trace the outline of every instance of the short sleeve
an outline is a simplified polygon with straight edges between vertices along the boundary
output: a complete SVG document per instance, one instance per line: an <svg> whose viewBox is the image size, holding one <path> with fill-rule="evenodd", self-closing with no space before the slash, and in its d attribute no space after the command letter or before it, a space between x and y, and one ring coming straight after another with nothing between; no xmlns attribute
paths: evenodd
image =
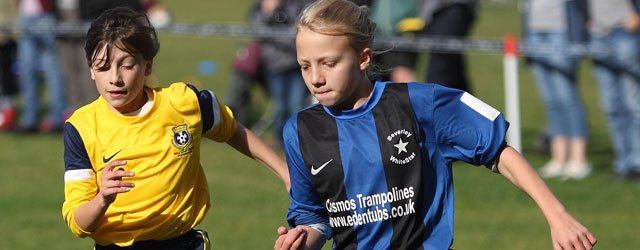
<svg viewBox="0 0 640 250"><path fill-rule="evenodd" d="M482 165L492 168L497 155L506 145L505 139L508 123L499 111L470 94L460 90L434 85L433 90L433 126L435 139L444 157L450 160L461 160L477 166Z"/></svg>
<svg viewBox="0 0 640 250"><path fill-rule="evenodd" d="M237 129L237 125L230 108L225 105L218 99L213 91L207 90L199 90L192 85L188 85L195 93L197 97L202 119L203 127L202 132L205 137L220 142L225 142L231 138Z"/></svg>

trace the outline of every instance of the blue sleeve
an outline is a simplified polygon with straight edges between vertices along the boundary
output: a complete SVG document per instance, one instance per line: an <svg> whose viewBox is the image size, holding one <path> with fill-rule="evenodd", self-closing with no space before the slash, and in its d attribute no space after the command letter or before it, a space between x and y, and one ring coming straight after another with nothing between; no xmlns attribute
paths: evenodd
<svg viewBox="0 0 640 250"><path fill-rule="evenodd" d="M73 170L88 169L92 169L92 165L90 161L84 145L84 143L79 133L75 127L71 123L67 122L64 126L63 132L64 148L64 157L65 169L66 171Z"/></svg>
<svg viewBox="0 0 640 250"><path fill-rule="evenodd" d="M477 166L484 165L491 168L497 155L506 145L505 139L508 123L499 111L466 92L433 84L427 84L431 87L412 86L409 91L415 109L424 109L420 112L416 112L419 120L423 120L427 122L420 122L429 126L426 131L432 131L431 139L438 145L438 149L444 157L450 161L460 160Z"/></svg>
<svg viewBox="0 0 640 250"><path fill-rule="evenodd" d="M212 94L208 91L200 91L194 86L190 84L186 84L190 89L194 91L198 98L198 101L200 108L203 125L202 134L204 134L212 129L214 122L215 116L214 109L215 105L213 105L216 101Z"/></svg>
<svg viewBox="0 0 640 250"><path fill-rule="evenodd" d="M290 226L294 227L298 225L323 224L328 224L328 215L317 195L314 190L312 181L309 175L300 151L297 130L297 115L293 115L285 125L283 131L283 140L287 163L290 174L291 188L289 193L291 201L287 215L287 220Z"/></svg>
<svg viewBox="0 0 640 250"><path fill-rule="evenodd" d="M187 87L179 87L183 84L174 84L179 91L193 91L197 99L198 107L201 116L202 126L202 130L201 134L205 137L220 142L227 142L236 132L237 128L237 124L229 107L223 104L221 100L217 97L213 91L209 90L199 90L194 86L190 84L186 84ZM178 104L187 107L192 107L193 99L189 98L176 98L176 102L184 102L184 104Z"/></svg>

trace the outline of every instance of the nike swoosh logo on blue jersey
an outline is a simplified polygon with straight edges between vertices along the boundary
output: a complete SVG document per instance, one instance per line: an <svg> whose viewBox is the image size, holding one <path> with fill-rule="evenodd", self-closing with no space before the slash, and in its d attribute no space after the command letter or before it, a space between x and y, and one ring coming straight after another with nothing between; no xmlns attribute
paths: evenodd
<svg viewBox="0 0 640 250"><path fill-rule="evenodd" d="M107 163L120 152L124 149L121 149L109 157L107 159L104 155L103 158L103 163Z"/></svg>
<svg viewBox="0 0 640 250"><path fill-rule="evenodd" d="M318 168L316 169L312 164L311 169L311 173L312 175L316 175L331 162L334 160L332 159L328 161L322 165Z"/></svg>

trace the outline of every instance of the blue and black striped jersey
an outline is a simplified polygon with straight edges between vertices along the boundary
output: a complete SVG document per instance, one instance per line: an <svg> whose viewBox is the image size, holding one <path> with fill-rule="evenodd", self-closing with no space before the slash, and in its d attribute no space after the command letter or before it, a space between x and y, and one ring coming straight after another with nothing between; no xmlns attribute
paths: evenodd
<svg viewBox="0 0 640 250"><path fill-rule="evenodd" d="M319 105L314 105L294 115L285 126L284 133L285 150L291 178L291 199L287 219L291 226L322 223L330 225L335 249L448 249L453 243L453 187L451 166L454 161L460 160L476 165L485 165L492 168L497 155L505 146L505 135L509 124L498 111L468 93L432 84L400 84L377 81L370 99L364 105L352 110L337 110Z"/></svg>

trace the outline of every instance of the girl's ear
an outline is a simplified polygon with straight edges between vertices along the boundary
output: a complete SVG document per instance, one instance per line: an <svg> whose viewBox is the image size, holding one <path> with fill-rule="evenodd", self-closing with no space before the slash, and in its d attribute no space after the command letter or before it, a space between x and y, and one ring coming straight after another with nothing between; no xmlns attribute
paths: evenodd
<svg viewBox="0 0 640 250"><path fill-rule="evenodd" d="M147 76L151 75L152 71L153 60L147 60L145 63L145 76Z"/></svg>
<svg viewBox="0 0 640 250"><path fill-rule="evenodd" d="M359 62L360 70L365 71L369 66L372 60L372 50L369 48L364 48L360 54L360 58Z"/></svg>
<svg viewBox="0 0 640 250"><path fill-rule="evenodd" d="M90 75L91 79L95 81L95 79L96 79L94 70L92 66L90 66Z"/></svg>

